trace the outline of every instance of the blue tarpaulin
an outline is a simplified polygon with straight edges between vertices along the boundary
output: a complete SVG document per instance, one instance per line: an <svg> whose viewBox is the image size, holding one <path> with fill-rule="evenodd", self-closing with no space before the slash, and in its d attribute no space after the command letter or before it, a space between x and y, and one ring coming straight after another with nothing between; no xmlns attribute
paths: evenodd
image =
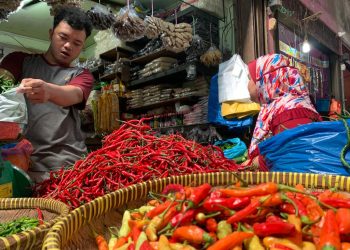
<svg viewBox="0 0 350 250"><path fill-rule="evenodd" d="M316 122L300 126L287 130L272 137L258 144L261 153L265 158L267 164L271 171L292 172L326 174L343 175L350 176L350 170L341 163L340 157L341 151L347 143L347 138L346 129L343 121L326 121L322 122ZM350 162L350 152L345 157L346 162ZM346 121L349 125L350 120Z"/></svg>

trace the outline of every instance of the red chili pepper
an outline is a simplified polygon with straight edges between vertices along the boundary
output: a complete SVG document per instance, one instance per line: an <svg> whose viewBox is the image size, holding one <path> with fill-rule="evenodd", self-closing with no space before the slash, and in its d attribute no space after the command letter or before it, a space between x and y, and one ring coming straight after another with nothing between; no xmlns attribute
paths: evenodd
<svg viewBox="0 0 350 250"><path fill-rule="evenodd" d="M266 222L283 222L282 218L279 217L273 214L272 215L268 215L266 219Z"/></svg>
<svg viewBox="0 0 350 250"><path fill-rule="evenodd" d="M249 205L241 210L240 210L227 219L227 221L229 224L233 224L233 223L241 221L241 220L250 215L255 213L256 212L258 207L261 205L261 201L257 199L258 200L253 200Z"/></svg>
<svg viewBox="0 0 350 250"><path fill-rule="evenodd" d="M37 210L39 223L40 225L44 224L43 215L43 214L40 208L38 207L35 209Z"/></svg>
<svg viewBox="0 0 350 250"><path fill-rule="evenodd" d="M336 216L339 227L339 232L342 234L350 234L350 209L346 208L339 208L336 213Z"/></svg>
<svg viewBox="0 0 350 250"><path fill-rule="evenodd" d="M336 208L350 208L350 199L333 198L329 197L331 198L326 198L320 199L320 201L326 204Z"/></svg>
<svg viewBox="0 0 350 250"><path fill-rule="evenodd" d="M236 246L242 244L242 242L246 239L248 239L254 236L254 234L250 232L234 232L217 241L206 249L209 250L223 250L232 249Z"/></svg>
<svg viewBox="0 0 350 250"><path fill-rule="evenodd" d="M246 206L250 203L250 198L248 197L242 197L218 198L209 197L209 198L204 201L203 206L208 212L221 211L222 211L228 208L229 209L239 209Z"/></svg>
<svg viewBox="0 0 350 250"><path fill-rule="evenodd" d="M211 189L212 188L210 184L206 183L200 186L191 188L191 193L188 199L189 203L188 204L188 208L190 208L196 206L207 197Z"/></svg>
<svg viewBox="0 0 350 250"><path fill-rule="evenodd" d="M293 195L295 194L288 194L289 199L292 201L295 208L295 214L299 216L303 224L312 224L316 222L311 220L308 215L307 210L304 204L298 199Z"/></svg>
<svg viewBox="0 0 350 250"><path fill-rule="evenodd" d="M139 239L139 235L141 234L141 229L140 229L136 226L135 226L131 228L131 235L133 242L135 242L136 244L138 237Z"/></svg>
<svg viewBox="0 0 350 250"><path fill-rule="evenodd" d="M153 250L153 249L150 243L148 242L150 241L145 240L147 241L144 241L141 245L139 250Z"/></svg>
<svg viewBox="0 0 350 250"><path fill-rule="evenodd" d="M274 221L272 222L258 223L254 223L253 226L254 232L257 236L261 237L272 236L289 236L295 232L295 227L293 224L282 221Z"/></svg>
<svg viewBox="0 0 350 250"><path fill-rule="evenodd" d="M284 203L280 205L279 208L281 212L291 214L295 214L296 212L296 211L293 205L289 203Z"/></svg>
<svg viewBox="0 0 350 250"><path fill-rule="evenodd" d="M286 185L274 183L272 182L269 182L261 184L252 187L246 188L223 189L219 189L219 191L224 195L231 197L247 197L258 196L271 195L278 192L279 191L289 191L293 192L300 193L301 191L295 188Z"/></svg>
<svg viewBox="0 0 350 250"><path fill-rule="evenodd" d="M276 243L272 245L271 248L272 249L277 250L275 249L282 250L293 250L293 249L284 245L279 243Z"/></svg>
<svg viewBox="0 0 350 250"><path fill-rule="evenodd" d="M244 188L226 189L219 189L222 194L226 196L233 197L244 197L261 196L276 193L278 190L278 184L271 182L267 182L269 183L264 183L259 185L248 188Z"/></svg>
<svg viewBox="0 0 350 250"><path fill-rule="evenodd" d="M189 209L191 210L181 212L176 215L171 219L170 223L172 227L182 226L183 225L192 221L194 218L197 212L195 209Z"/></svg>
<svg viewBox="0 0 350 250"><path fill-rule="evenodd" d="M146 213L146 217L150 218L151 219L156 216L160 214L165 211L165 210L169 208L169 206L176 205L177 203L170 200L168 200L155 207Z"/></svg>
<svg viewBox="0 0 350 250"><path fill-rule="evenodd" d="M213 238L201 228L195 225L190 225L186 226L178 227L173 233L173 237L175 240L182 241L180 242L186 241L190 243L197 244L209 243L213 242Z"/></svg>
<svg viewBox="0 0 350 250"><path fill-rule="evenodd" d="M217 221L213 218L210 218L206 220L206 229L210 232L214 232L214 234L217 230L218 225Z"/></svg>
<svg viewBox="0 0 350 250"><path fill-rule="evenodd" d="M340 250L341 248L341 244L339 230L338 226L335 212L333 210L329 209L325 214L324 223L321 229L320 239L319 248L323 250Z"/></svg>
<svg viewBox="0 0 350 250"><path fill-rule="evenodd" d="M127 250L135 250L135 243L133 242L128 246Z"/></svg>
<svg viewBox="0 0 350 250"><path fill-rule="evenodd" d="M178 184L168 184L164 189L162 192L162 194L167 195L168 193L183 192L184 192L184 187L182 185Z"/></svg>

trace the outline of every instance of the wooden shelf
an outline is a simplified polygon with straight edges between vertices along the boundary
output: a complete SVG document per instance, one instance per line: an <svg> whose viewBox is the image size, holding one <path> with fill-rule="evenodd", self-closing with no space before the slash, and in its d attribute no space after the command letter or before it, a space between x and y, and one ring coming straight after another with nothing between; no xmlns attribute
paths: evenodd
<svg viewBox="0 0 350 250"><path fill-rule="evenodd" d="M126 109L129 111L136 111L146 109L144 110L155 108L162 106L164 106L175 103L175 102L184 101L189 101L193 102L198 96L192 95L191 96L187 96L183 97L175 98L164 101L162 101L150 104L139 106Z"/></svg>
<svg viewBox="0 0 350 250"><path fill-rule="evenodd" d="M118 75L120 79L121 75L121 73L119 72L112 72L114 73L105 74L100 76L99 79L102 81L110 81L116 79L116 78Z"/></svg>
<svg viewBox="0 0 350 250"><path fill-rule="evenodd" d="M135 80L130 82L127 86L128 87L133 87L149 82L156 80L163 80L167 78L172 78L171 80L182 78L186 75L186 69L188 65L189 64L183 64L176 67L177 68L172 68L163 72L157 73L148 77L140 79ZM176 75L176 78L173 76Z"/></svg>
<svg viewBox="0 0 350 250"><path fill-rule="evenodd" d="M146 64L157 58L162 57L170 57L177 58L179 54L169 51L165 49L158 49L152 53L136 58L135 58L130 61L131 63L142 64Z"/></svg>
<svg viewBox="0 0 350 250"><path fill-rule="evenodd" d="M117 47L100 54L100 58L106 60L111 61L115 61L117 58L117 54L119 51L121 59L122 58L125 57L129 57L131 53L135 52L134 51L130 49L119 47Z"/></svg>

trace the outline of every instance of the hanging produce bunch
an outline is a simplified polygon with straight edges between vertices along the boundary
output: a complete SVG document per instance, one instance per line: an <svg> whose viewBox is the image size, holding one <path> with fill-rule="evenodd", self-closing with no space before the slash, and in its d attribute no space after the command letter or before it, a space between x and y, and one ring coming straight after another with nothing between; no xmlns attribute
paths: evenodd
<svg viewBox="0 0 350 250"><path fill-rule="evenodd" d="M20 5L21 0L10 0L12 1L4 0L0 0L0 21L7 20L9 15L17 10Z"/></svg>
<svg viewBox="0 0 350 250"><path fill-rule="evenodd" d="M243 170L243 167L224 157L222 150L215 146L203 146L193 141L187 140L180 135L165 135L157 137L148 125L145 125L142 120L133 120L125 123L117 130L105 137L101 148L88 154L85 159L77 161L71 169L63 169L50 173L50 178L37 185L36 190L36 196L57 199L75 208L98 197L114 191L121 188L137 183L169 176L180 175L195 173L204 173L220 171L234 171Z"/></svg>
<svg viewBox="0 0 350 250"><path fill-rule="evenodd" d="M217 66L221 63L222 59L222 54L220 50L214 45L211 45L209 49L200 57L200 61L205 65L209 67L212 66Z"/></svg>
<svg viewBox="0 0 350 250"><path fill-rule="evenodd" d="M164 24L163 29L164 27L163 33L161 36L164 48L170 51L177 52L181 52L188 48L190 46L192 39L192 28L190 24L186 23L173 24L169 22L164 22Z"/></svg>
<svg viewBox="0 0 350 250"><path fill-rule="evenodd" d="M203 54L208 47L207 47L206 43L199 35L195 34L193 37L193 38L189 47L185 50L187 56L186 59L188 61L193 61L197 60L197 57Z"/></svg>
<svg viewBox="0 0 350 250"><path fill-rule="evenodd" d="M145 28L146 26L145 35L150 39L154 39L159 37L164 29L164 22L162 19L152 16L147 16L144 21L145 21Z"/></svg>
<svg viewBox="0 0 350 250"><path fill-rule="evenodd" d="M145 29L145 25L143 20L137 15L136 11L132 7L128 5L127 7L121 8L114 23L112 27L114 33L116 37L124 41L134 41L139 39L143 37L144 35Z"/></svg>
<svg viewBox="0 0 350 250"><path fill-rule="evenodd" d="M88 15L95 29L100 30L105 30L111 28L113 24L115 21L116 17L111 10L104 6L100 4L96 4L96 5L91 8L91 9L87 11L87 15Z"/></svg>
<svg viewBox="0 0 350 250"><path fill-rule="evenodd" d="M53 16L57 13L59 9L65 6L72 7L77 7L81 8L82 2L81 0L42 0L45 2L51 7L50 10L50 15Z"/></svg>

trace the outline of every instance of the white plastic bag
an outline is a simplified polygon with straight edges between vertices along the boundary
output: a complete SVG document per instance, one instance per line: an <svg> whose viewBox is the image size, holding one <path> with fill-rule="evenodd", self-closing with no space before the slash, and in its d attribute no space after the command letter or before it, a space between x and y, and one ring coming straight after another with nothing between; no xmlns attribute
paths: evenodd
<svg viewBox="0 0 350 250"><path fill-rule="evenodd" d="M219 102L222 103L227 101L246 102L250 102L250 95L248 89L248 84L249 80L248 75L249 73L247 65L244 63L239 55L234 54L229 61L224 62L219 65L218 82L218 90Z"/></svg>
<svg viewBox="0 0 350 250"><path fill-rule="evenodd" d="M27 112L27 108L24 96L22 93L17 93L17 88L13 88L1 94L0 95L0 121L9 122L13 122L21 124L27 124L28 119Z"/></svg>

